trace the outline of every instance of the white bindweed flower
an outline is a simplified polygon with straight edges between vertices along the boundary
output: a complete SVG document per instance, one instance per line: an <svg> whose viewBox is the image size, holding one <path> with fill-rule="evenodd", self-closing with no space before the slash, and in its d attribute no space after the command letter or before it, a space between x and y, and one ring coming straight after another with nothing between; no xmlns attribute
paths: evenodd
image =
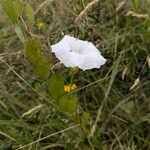
<svg viewBox="0 0 150 150"><path fill-rule="evenodd" d="M106 60L101 54L99 50L93 45L93 43L87 41L83 41L75 38L68 35L65 35L62 40L54 45L51 46L52 52L54 52L56 56L60 61L62 63L67 67L71 67L72 68L76 66L83 70L85 70L95 68L100 68L104 63L105 65Z"/></svg>

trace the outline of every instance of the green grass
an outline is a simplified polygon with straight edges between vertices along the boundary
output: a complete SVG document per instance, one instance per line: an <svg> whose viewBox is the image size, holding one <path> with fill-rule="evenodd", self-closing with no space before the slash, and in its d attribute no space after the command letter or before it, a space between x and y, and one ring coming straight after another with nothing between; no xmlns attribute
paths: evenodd
<svg viewBox="0 0 150 150"><path fill-rule="evenodd" d="M95 69L84 72L80 69L74 77L74 81L79 88L74 93L78 98L78 105L76 119L74 115L68 115L62 112L53 101L48 91L47 81L39 77L33 69L33 64L24 56L24 47L13 30L11 22L6 14L0 5L0 100L0 150L20 149L29 150L64 149L68 150L81 149L85 150L89 149L110 150L150 150L150 70L147 58L150 54L149 44L150 38L150 22L149 18L139 18L125 15L129 11L134 11L139 14L149 14L150 2L141 0L126 1L126 5L120 11L116 12L117 4L121 1L101 0L91 8L91 9L82 19L75 23L76 18L85 7L89 4L90 0L61 0L45 5L35 16L36 23L43 21L47 25L39 31L36 24L32 31L40 40L40 45L47 60L53 59L54 64L58 62L50 52L50 46L60 40L65 34L69 34L81 39L93 42L101 52L103 56L107 59L107 63L99 69ZM58 74L68 75L69 69L62 67L55 70ZM43 1L40 0L31 2L35 12ZM94 123L96 123L96 127L94 130L93 136L89 136L91 132ZM140 79L133 89L130 90L137 78Z"/></svg>

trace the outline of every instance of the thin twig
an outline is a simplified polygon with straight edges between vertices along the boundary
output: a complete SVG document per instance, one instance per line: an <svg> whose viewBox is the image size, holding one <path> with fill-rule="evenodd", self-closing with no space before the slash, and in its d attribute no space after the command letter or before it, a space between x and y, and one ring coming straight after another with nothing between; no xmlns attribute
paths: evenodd
<svg viewBox="0 0 150 150"><path fill-rule="evenodd" d="M35 12L36 15L45 5L46 5L54 1L55 0L47 0L45 1L41 4L39 6Z"/></svg>
<svg viewBox="0 0 150 150"><path fill-rule="evenodd" d="M20 16L20 19L25 29L26 34L27 34L32 38L33 38L30 30L27 25L22 16Z"/></svg>
<svg viewBox="0 0 150 150"><path fill-rule="evenodd" d="M77 22L82 19L86 14L87 16L87 14L92 7L97 3L100 1L98 0L94 0L88 4L84 9L77 17L75 20L75 22Z"/></svg>
<svg viewBox="0 0 150 150"><path fill-rule="evenodd" d="M73 91L72 94L80 91L81 90L82 90L95 84L97 84L105 80L108 76L111 71L111 68L104 77L98 80L96 80L96 81L82 87L77 89L78 90Z"/></svg>
<svg viewBox="0 0 150 150"><path fill-rule="evenodd" d="M40 141L44 140L48 138L56 135L70 130L72 129L80 126L80 124L76 124L78 125L75 125L65 129L59 131L49 135L37 140L30 143L26 145L22 146L21 147L16 149L17 150L19 150L34 144Z"/></svg>
<svg viewBox="0 0 150 150"><path fill-rule="evenodd" d="M148 14L139 14L132 11L128 11L126 14L126 16L130 16L135 17L139 19L144 18L148 18Z"/></svg>
<svg viewBox="0 0 150 150"><path fill-rule="evenodd" d="M107 101L107 99L109 95L113 82L117 74L118 70L117 68L119 67L121 57L121 53L118 58L114 64L111 76L110 82L108 87L104 98L102 103L97 112L96 119L93 126L92 125L91 134L90 132L89 137L93 137L94 134L96 130L97 126L98 123L101 115L102 110L104 106Z"/></svg>
<svg viewBox="0 0 150 150"><path fill-rule="evenodd" d="M47 98L42 94L39 92L28 83L25 79L14 70L14 68L5 61L1 61L4 63L10 68L11 68L11 71L20 79L29 87L40 96L44 99L48 101L50 104L56 108L58 108L58 106L52 102L50 102L48 98Z"/></svg>
<svg viewBox="0 0 150 150"><path fill-rule="evenodd" d="M12 137L11 136L7 134L2 131L0 131L0 135L4 135L2 136L6 137L11 140L17 142L17 140Z"/></svg>
<svg viewBox="0 0 150 150"><path fill-rule="evenodd" d="M97 114L96 119L93 126L92 127L91 131L89 135L89 137L93 137L94 134L96 130L98 122L99 122L99 119L101 115L101 113L104 103L102 103L102 104L99 108ZM104 101L103 100L103 102L104 102Z"/></svg>

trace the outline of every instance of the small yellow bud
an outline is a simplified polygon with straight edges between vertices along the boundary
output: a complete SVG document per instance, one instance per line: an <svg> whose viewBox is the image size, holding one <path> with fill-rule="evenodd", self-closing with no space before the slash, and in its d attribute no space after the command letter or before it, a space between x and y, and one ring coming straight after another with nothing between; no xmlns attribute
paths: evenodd
<svg viewBox="0 0 150 150"><path fill-rule="evenodd" d="M67 84L69 85L64 85L64 91L68 93L70 93L76 90L77 88L78 87L74 84L70 85L72 84Z"/></svg>
<svg viewBox="0 0 150 150"><path fill-rule="evenodd" d="M64 86L64 91L69 93L70 91L70 87L67 85Z"/></svg>
<svg viewBox="0 0 150 150"><path fill-rule="evenodd" d="M45 27L45 23L43 22L39 22L38 21L37 26L39 30Z"/></svg>
<svg viewBox="0 0 150 150"><path fill-rule="evenodd" d="M75 91L77 88L77 87L74 83L71 87L71 91Z"/></svg>

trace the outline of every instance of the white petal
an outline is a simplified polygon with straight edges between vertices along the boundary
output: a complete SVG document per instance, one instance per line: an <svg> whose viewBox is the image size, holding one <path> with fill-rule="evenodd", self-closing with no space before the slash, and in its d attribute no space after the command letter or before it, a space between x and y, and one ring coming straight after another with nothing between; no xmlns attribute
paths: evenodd
<svg viewBox="0 0 150 150"><path fill-rule="evenodd" d="M82 69L83 70L85 70L95 68L100 68L104 63L105 65L106 59L104 58L100 55L94 55L96 54L92 55L94 54L90 55L87 55L82 57L82 55L78 61L78 67Z"/></svg>
<svg viewBox="0 0 150 150"><path fill-rule="evenodd" d="M67 67L73 67L78 66L80 69L85 70L95 68L100 68L101 65L105 64L106 60L101 54L99 50L93 45L93 43L87 41L83 41L70 36L66 35L61 41L56 44L51 46L52 50L52 52L54 52L56 56L60 61L62 63Z"/></svg>
<svg viewBox="0 0 150 150"><path fill-rule="evenodd" d="M65 52L70 50L70 47L67 42L65 38L64 37L61 41L56 44L51 46L52 52L55 52L53 53L61 51Z"/></svg>

